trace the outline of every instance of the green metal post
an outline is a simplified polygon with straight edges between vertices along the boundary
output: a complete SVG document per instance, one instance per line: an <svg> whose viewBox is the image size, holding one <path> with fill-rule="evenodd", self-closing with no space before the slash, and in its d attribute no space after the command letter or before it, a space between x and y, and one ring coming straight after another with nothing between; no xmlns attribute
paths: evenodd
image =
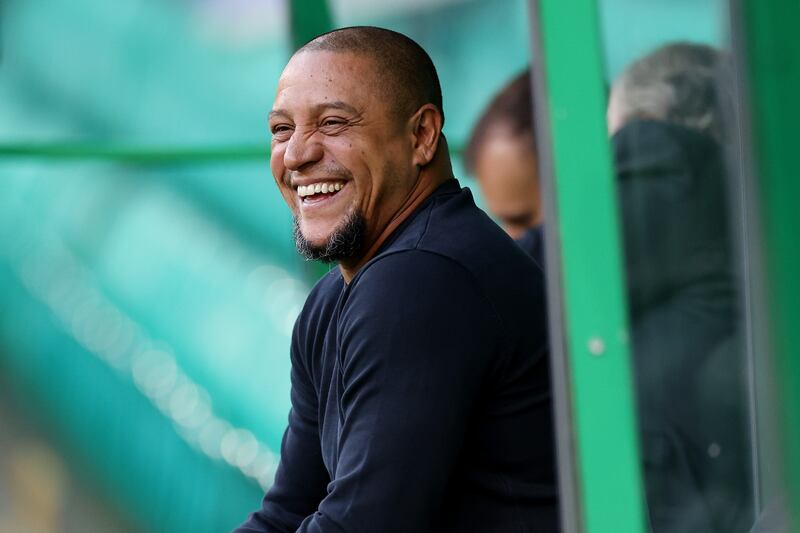
<svg viewBox="0 0 800 533"><path fill-rule="evenodd" d="M738 25L741 29L754 158L755 182L758 193L762 247L764 254L768 311L768 326L774 364L785 466L784 470L789 491L789 506L796 532L800 526L800 311L800 217L800 153L798 149L797 128L800 123L800 41L797 37L797 24L800 19L800 4L795 0L741 0Z"/></svg>
<svg viewBox="0 0 800 533"><path fill-rule="evenodd" d="M626 307L617 214L616 190L605 120L605 93L601 42L595 0L539 0L531 3L538 60L534 67L541 106L536 120L549 122L549 129L538 130L551 135L552 150L542 149L545 190L551 309L558 309L553 324L554 374L559 430L559 458L563 497L562 512L566 533L643 533L645 523L638 446L638 434L628 341Z"/></svg>

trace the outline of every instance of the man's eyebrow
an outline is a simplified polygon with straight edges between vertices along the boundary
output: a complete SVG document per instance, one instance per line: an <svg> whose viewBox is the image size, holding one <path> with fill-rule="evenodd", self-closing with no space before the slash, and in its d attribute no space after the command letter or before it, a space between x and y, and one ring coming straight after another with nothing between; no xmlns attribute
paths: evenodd
<svg viewBox="0 0 800 533"><path fill-rule="evenodd" d="M348 112L355 115L359 115L360 113L356 108L344 102L340 101L335 101L331 102L327 102L320 104L316 105L313 109L318 113L325 110L330 109L336 109Z"/></svg>
<svg viewBox="0 0 800 533"><path fill-rule="evenodd" d="M289 118L289 113L286 111L282 109L274 109L269 112L268 117L270 120L274 118L280 117Z"/></svg>
<svg viewBox="0 0 800 533"><path fill-rule="evenodd" d="M342 101L334 101L332 102L326 102L316 105L311 108L313 113L318 114L329 109L338 109L354 115L360 115L361 113L354 107ZM291 118L289 112L283 109L275 109L269 112L268 117L270 119L281 117L282 118Z"/></svg>

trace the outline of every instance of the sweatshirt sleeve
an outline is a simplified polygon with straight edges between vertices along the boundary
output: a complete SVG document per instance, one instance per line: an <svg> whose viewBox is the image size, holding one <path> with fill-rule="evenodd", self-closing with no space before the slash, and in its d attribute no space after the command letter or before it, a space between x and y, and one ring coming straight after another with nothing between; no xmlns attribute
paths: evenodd
<svg viewBox="0 0 800 533"><path fill-rule="evenodd" d="M291 376L291 409L287 428L282 440L280 461L273 485L264 496L261 509L251 514L247 521L232 533L295 533L305 518L315 512L320 502L325 496L329 477L322 459L318 428L317 400L316 393L303 353L302 343L298 333L299 319L293 335L291 354L292 365Z"/></svg>
<svg viewBox="0 0 800 533"><path fill-rule="evenodd" d="M467 425L488 370L498 352L500 323L470 273L449 259L428 252L406 251L379 259L354 280L339 322L339 355L342 363L340 420L339 459L334 478L316 512L304 520L298 531L304 533L431 532L433 515L439 510L465 437Z"/></svg>

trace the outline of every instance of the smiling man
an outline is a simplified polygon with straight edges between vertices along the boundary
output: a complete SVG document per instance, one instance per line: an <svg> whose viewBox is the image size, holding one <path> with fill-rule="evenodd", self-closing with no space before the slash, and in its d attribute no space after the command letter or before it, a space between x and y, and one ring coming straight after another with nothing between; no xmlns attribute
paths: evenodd
<svg viewBox="0 0 800 533"><path fill-rule="evenodd" d="M316 38L294 54L281 76L269 124L273 134L271 168L281 193L294 214L297 247L305 256L339 264L314 287L296 324L292 341L292 406L275 481L261 506L237 532L413 533L436 532L549 532L557 530L551 405L541 270L474 203L469 191L461 188L453 176L444 135L441 91L434 65L421 47L401 34L378 28L360 27L337 30Z"/></svg>

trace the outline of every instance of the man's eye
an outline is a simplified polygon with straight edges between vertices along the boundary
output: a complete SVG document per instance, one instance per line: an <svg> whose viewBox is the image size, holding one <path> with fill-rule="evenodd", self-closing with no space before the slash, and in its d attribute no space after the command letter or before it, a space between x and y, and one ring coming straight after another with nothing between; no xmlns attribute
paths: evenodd
<svg viewBox="0 0 800 533"><path fill-rule="evenodd" d="M341 119L337 118L328 118L323 120L322 125L323 127L328 126L339 126L345 124L345 121Z"/></svg>
<svg viewBox="0 0 800 533"><path fill-rule="evenodd" d="M287 137L291 135L292 129L289 125L280 124L272 127L271 132L274 137L278 139L282 139Z"/></svg>

